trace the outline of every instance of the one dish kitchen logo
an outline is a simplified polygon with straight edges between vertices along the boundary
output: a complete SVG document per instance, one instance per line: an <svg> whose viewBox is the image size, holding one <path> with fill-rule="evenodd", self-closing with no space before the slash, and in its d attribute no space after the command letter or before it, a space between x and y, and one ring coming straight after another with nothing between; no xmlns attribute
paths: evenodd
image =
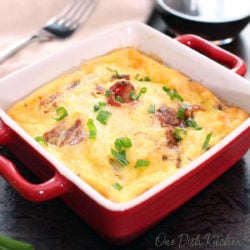
<svg viewBox="0 0 250 250"><path fill-rule="evenodd" d="M156 236L155 241L155 246L161 248L175 248L184 249L194 248L198 249L211 248L216 248L221 249L225 247L231 247L240 246L240 241L233 238L229 235L212 234L208 233L203 235L201 234L191 235L187 233L182 233L173 238L169 238L166 233L162 232Z"/></svg>

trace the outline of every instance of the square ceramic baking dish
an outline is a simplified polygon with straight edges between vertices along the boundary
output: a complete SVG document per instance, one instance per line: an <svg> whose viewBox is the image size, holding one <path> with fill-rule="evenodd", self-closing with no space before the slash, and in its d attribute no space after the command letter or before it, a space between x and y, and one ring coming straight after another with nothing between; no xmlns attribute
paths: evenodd
<svg viewBox="0 0 250 250"><path fill-rule="evenodd" d="M169 178L155 186L138 197L128 202L120 204L109 201L87 184L51 155L4 112L18 100L23 98L42 85L64 73L77 67L83 62L95 57L105 54L115 49L132 46L150 55L156 56L169 66L175 68L204 85L225 101L238 106L250 113L250 83L238 74L244 74L246 68L244 62L239 58L213 45L198 37L188 35L173 39L141 23L126 23L78 43L63 51L46 58L39 62L29 66L4 78L0 82L0 145L5 145L32 171L42 180L40 184L32 184L19 174L18 170L14 164L0 155L0 173L18 192L31 201L44 201L59 197L70 207L87 223L106 240L116 244L123 244L133 240L180 206L196 194L219 176L243 156L250 147L250 117L225 138L201 156ZM220 64L214 61L203 55L204 53L220 62ZM189 47L194 47L202 53L197 52ZM229 69L221 64L227 65Z"/></svg>

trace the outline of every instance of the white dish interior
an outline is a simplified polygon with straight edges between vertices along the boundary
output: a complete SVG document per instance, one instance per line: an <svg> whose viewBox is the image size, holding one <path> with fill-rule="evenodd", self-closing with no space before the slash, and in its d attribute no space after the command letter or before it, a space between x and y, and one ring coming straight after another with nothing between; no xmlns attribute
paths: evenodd
<svg viewBox="0 0 250 250"><path fill-rule="evenodd" d="M171 38L143 24L139 23L129 22L115 27L76 44L58 53L52 55L40 61L22 69L0 80L0 118L46 158L56 167L59 172L76 185L84 192L88 194L99 204L112 211L122 211L130 208L148 199L207 160L213 155L227 145L243 131L250 127L250 117L230 134L219 143L190 164L180 170L175 174L166 180L160 183L133 200L125 203L119 204L110 201L105 198L78 177L51 155L12 120L5 112L14 103L28 95L42 85L64 73L77 67L83 62L95 57L97 57L116 49L127 47L134 47L150 55L158 56L165 64L182 72L207 87L220 98L228 103L238 106L250 113L250 82L215 62L200 54Z"/></svg>

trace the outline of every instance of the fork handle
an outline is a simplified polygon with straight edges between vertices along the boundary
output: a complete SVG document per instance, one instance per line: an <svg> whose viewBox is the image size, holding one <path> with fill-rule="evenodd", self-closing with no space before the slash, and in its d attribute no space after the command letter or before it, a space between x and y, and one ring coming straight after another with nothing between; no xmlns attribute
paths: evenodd
<svg viewBox="0 0 250 250"><path fill-rule="evenodd" d="M15 54L23 48L27 46L33 42L39 40L39 36L37 35L32 35L32 36L25 38L15 43L9 47L0 52L0 63L2 63L7 59Z"/></svg>

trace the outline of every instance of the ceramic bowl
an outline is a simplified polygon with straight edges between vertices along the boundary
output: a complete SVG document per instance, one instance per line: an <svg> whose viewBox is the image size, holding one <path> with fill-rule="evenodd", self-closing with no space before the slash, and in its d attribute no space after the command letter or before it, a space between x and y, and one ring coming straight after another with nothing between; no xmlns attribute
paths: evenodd
<svg viewBox="0 0 250 250"><path fill-rule="evenodd" d="M250 20L250 1L246 0L212 0L208 1L200 0L156 0L156 8L167 25L169 30L176 35L178 35L190 33L198 35L208 40L213 41L218 44L226 44L234 40L242 30L246 27Z"/></svg>

